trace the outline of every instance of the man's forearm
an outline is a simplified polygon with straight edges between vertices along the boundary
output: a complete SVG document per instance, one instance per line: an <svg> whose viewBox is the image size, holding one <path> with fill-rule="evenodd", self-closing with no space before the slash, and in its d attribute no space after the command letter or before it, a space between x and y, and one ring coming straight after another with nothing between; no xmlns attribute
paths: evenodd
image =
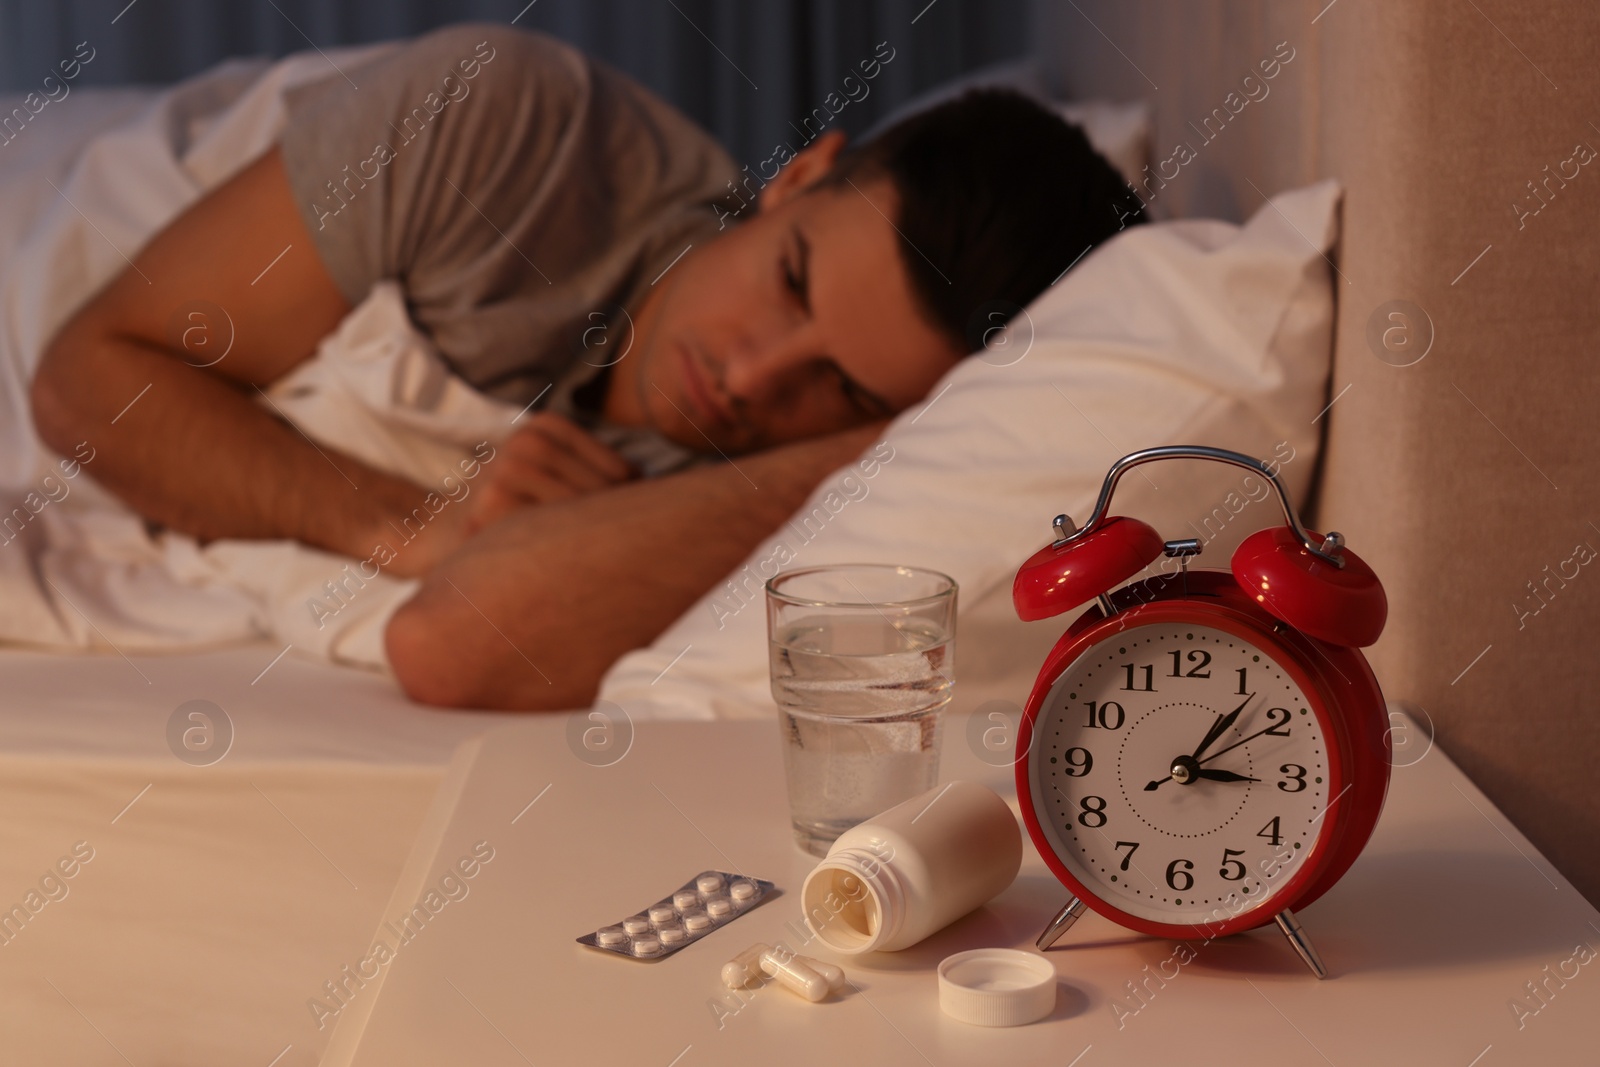
<svg viewBox="0 0 1600 1067"><path fill-rule="evenodd" d="M64 337L35 384L35 407L43 440L65 454L85 439L96 451L90 474L142 515L169 527L202 538L288 538L355 556L372 550L375 533L422 501L422 489L329 449L319 448L260 404L254 389L232 383L140 342L112 336Z"/></svg>
<svg viewBox="0 0 1600 1067"><path fill-rule="evenodd" d="M857 457L883 427L875 426L738 458L735 464L706 467L565 502L527 508L487 528L431 574L422 589L391 620L386 639L392 665L408 694L425 703L510 709L561 709L587 705L605 671L621 654L650 642L792 513L826 474Z"/></svg>

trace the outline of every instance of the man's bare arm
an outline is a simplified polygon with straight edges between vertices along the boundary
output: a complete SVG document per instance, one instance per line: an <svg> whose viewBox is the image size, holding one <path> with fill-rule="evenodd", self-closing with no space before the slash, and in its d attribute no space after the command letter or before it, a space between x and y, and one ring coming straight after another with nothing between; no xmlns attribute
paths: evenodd
<svg viewBox="0 0 1600 1067"><path fill-rule="evenodd" d="M426 491L329 449L319 449L259 403L259 391L307 358L350 308L324 267L296 206L276 147L185 212L139 252L132 265L87 303L52 339L30 390L35 423L44 442L66 455L84 440L96 449L90 474L145 517L198 537L288 538L351 555L366 555L387 533L387 523L419 506ZM448 512L392 565L398 573L421 573L458 540L457 516ZM205 345L184 346L175 336L174 323L208 331ZM182 312L200 300L221 309L187 321Z"/></svg>
<svg viewBox="0 0 1600 1067"><path fill-rule="evenodd" d="M650 642L787 518L826 474L857 457L882 429L881 423L740 458L736 464L701 468L567 501L524 508L486 528L430 574L419 592L392 617L386 633L386 650L401 685L414 700L437 705L502 709L554 710L586 706L593 699L602 675L621 654Z"/></svg>

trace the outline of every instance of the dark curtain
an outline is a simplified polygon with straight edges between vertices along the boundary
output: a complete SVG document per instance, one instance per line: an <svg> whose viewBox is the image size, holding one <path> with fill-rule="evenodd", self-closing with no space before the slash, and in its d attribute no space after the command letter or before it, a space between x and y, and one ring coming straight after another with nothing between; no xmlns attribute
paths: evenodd
<svg viewBox="0 0 1600 1067"><path fill-rule="evenodd" d="M77 84L168 84L235 55L281 56L290 52L410 36L452 22L479 20L514 24L556 35L625 71L670 101L717 135L742 164L764 159L789 132L885 41L896 56L868 86L869 95L842 108L834 125L856 135L919 91L970 70L1024 54L1028 34L1029 0L677 0L341 0L108 0L0 0L0 90L30 90L83 40L97 53Z"/></svg>

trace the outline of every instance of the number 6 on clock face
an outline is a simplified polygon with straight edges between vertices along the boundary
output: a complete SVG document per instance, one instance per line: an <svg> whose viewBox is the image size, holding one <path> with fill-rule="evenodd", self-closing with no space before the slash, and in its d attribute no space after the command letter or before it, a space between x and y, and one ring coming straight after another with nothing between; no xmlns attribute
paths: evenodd
<svg viewBox="0 0 1600 1067"><path fill-rule="evenodd" d="M1054 682L1039 710L1028 752L1030 787L1041 830L1061 864L1101 901L1132 918L1163 924L1215 924L1261 907L1281 891L1314 848L1330 796L1329 747L1311 700L1285 669L1239 636L1191 622L1129 627L1081 654Z"/></svg>

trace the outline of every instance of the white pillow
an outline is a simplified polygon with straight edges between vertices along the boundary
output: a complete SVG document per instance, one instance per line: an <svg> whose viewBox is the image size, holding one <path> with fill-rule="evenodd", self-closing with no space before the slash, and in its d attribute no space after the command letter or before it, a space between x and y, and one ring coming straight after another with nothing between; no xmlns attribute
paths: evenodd
<svg viewBox="0 0 1600 1067"><path fill-rule="evenodd" d="M838 472L724 584L712 589L653 644L620 659L603 681L600 696L638 715L751 717L770 714L762 582L776 570L834 562L891 562L933 567L959 582L957 701L968 704L974 678L1005 682L999 692L1023 700L1041 641L1060 633L1070 616L1024 625L1010 612L1009 587L1017 565L1051 537L1049 521L1061 511L1085 522L1109 466L1126 452L1166 444L1207 444L1275 461L1298 506L1315 467L1330 360L1333 304L1328 253L1334 240L1340 187L1327 181L1276 196L1242 227L1215 220L1180 220L1133 227L1100 247L1039 298L990 347L953 368L925 403L903 413L862 461ZM1111 510L1150 521L1166 538L1198 536L1206 547L1196 565L1226 569L1233 548L1251 530L1283 521L1263 482L1236 468L1189 460L1143 466L1122 479Z"/></svg>

